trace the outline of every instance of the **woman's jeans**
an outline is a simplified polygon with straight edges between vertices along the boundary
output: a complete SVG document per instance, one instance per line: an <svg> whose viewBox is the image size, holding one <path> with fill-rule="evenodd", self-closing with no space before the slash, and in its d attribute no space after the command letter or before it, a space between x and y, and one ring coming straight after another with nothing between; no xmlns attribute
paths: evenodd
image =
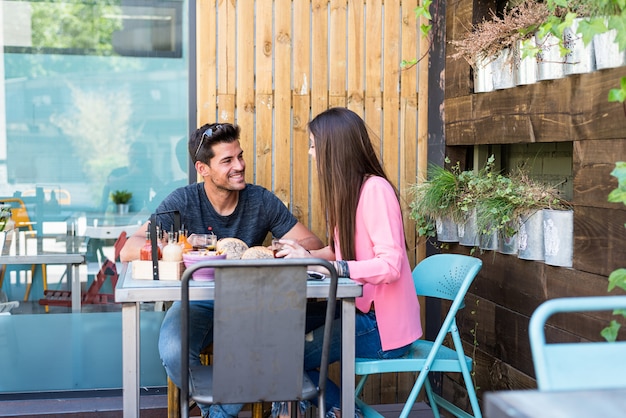
<svg viewBox="0 0 626 418"><path fill-rule="evenodd" d="M356 332L355 339L355 353L356 357L379 359L394 358L400 357L408 351L410 345L395 349L383 351L374 311L364 314L357 310L355 328ZM319 373L316 369L320 366L324 327L322 326L313 331L306 340L305 345L305 369L310 378L315 382L319 382ZM341 350L341 319L334 319L329 364L340 360ZM329 379L326 384L326 396L325 400L327 413L340 408L341 396L340 389Z"/></svg>

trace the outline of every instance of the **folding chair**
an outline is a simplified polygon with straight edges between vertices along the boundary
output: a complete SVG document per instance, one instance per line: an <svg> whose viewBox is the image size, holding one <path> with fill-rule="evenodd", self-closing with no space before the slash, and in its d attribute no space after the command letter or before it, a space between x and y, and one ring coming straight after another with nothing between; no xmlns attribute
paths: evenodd
<svg viewBox="0 0 626 418"><path fill-rule="evenodd" d="M113 261L106 259L101 267L96 277L87 290L81 297L81 304L101 304L114 303L114 293L99 293L107 279L111 280L113 290L117 282L118 276L116 265ZM72 303L72 292L67 290L51 290L49 289L44 291L44 297L39 300L39 304L43 306L60 306L71 307Z"/></svg>
<svg viewBox="0 0 626 418"><path fill-rule="evenodd" d="M413 271L413 278L417 295L452 301L444 321L434 341L420 339L414 342L406 355L400 358L378 360L380 359L356 358L355 374L362 376L357 385L355 396L357 404L366 417L382 417L379 413L358 398L370 374L397 372L420 372L400 415L401 418L408 417L420 391L424 387L433 413L436 418L440 416L438 406L458 417L471 417L473 416L433 392L428 377L429 372L456 372L462 374L474 416L478 418L482 417L470 372L472 365L472 358L465 355L456 323L456 312L464 306L464 298L472 282L482 267L482 261L478 258L457 254L438 254L426 258L417 265ZM452 337L454 350L443 345L444 339L449 333Z"/></svg>
<svg viewBox="0 0 626 418"><path fill-rule="evenodd" d="M317 398L319 418L325 418L324 401L332 325L334 315L338 277L330 262L320 259L262 259L258 260L213 260L195 264L186 269L182 278L181 311L181 381L190 383L181 387L181 416L188 417L188 395L197 402L206 404L251 403L279 401L293 401ZM189 283L192 272L203 267L215 267L213 366L189 365L188 319L189 311ZM320 382L316 387L303 370L307 289L307 265L324 265L331 273L320 370Z"/></svg>
<svg viewBox="0 0 626 418"><path fill-rule="evenodd" d="M114 297L113 293L100 293L108 278L110 280L112 292L114 291L118 278L119 277L116 262L119 258L121 250L127 240L127 235L123 230L114 244L114 261L105 258L96 276L85 293L81 297L81 304L101 304L114 303ZM71 307L72 293L68 290L45 290L43 298L39 299L39 304L43 306L60 306Z"/></svg>
<svg viewBox="0 0 626 418"><path fill-rule="evenodd" d="M559 391L585 389L603 389L626 388L626 364L623 360L626 349L626 341L609 342L605 341L593 342L568 342L546 343L545 326L547 319L554 314L599 311L626 310L626 296L599 296L595 297L576 297L551 299L541 304L532 314L529 327L530 344L538 388L542 391ZM602 330L598 329L598 337Z"/></svg>
<svg viewBox="0 0 626 418"><path fill-rule="evenodd" d="M11 217L15 223L15 229L19 231L33 231L33 223L30 218L26 205L22 199L14 197L0 199L0 204L6 203L11 205ZM31 277L31 282L27 282L24 297L24 301L28 301L32 286L32 282L35 278L36 265L30 265ZM42 279L42 284L44 292L48 288L47 277L47 266L43 264L41 265ZM2 287L7 268L5 264L0 272L0 289Z"/></svg>

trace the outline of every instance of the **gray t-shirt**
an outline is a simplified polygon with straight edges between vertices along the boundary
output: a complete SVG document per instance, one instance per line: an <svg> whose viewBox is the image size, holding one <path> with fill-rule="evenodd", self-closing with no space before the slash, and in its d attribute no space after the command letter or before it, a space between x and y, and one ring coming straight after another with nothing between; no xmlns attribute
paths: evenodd
<svg viewBox="0 0 626 418"><path fill-rule="evenodd" d="M156 210L157 216L157 223L163 230L168 232L172 230L174 219L174 214L158 214L162 212L178 210L181 215L181 223L189 234L209 233L209 227L219 238L232 237L241 239L249 246L261 245L269 231L274 236L279 238L283 236L296 225L297 220L274 194L261 186L249 184L239 192L238 204L233 213L227 216L222 216L216 212L207 197L205 192L203 183L196 183L176 189L162 201Z"/></svg>

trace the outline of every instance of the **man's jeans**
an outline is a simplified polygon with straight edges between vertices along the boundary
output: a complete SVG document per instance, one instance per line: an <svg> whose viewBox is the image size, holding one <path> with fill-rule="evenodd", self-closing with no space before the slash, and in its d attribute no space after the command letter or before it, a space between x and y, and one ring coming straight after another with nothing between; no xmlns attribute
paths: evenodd
<svg viewBox="0 0 626 418"><path fill-rule="evenodd" d="M159 353L168 376L177 386L181 388L181 352L181 337L180 333L181 317L180 302L175 302L167 311L160 330L159 341ZM214 305L213 301L194 301L190 303L189 318L189 337L190 365L200 365L200 352L213 342L213 329ZM209 416L213 418L225 418L236 417L244 404L220 405L210 405L198 404L203 416Z"/></svg>

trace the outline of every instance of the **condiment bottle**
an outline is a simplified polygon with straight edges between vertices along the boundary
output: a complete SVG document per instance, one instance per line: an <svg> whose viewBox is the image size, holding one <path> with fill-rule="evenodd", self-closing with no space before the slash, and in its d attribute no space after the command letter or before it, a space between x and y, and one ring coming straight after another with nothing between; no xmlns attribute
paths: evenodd
<svg viewBox="0 0 626 418"><path fill-rule="evenodd" d="M150 229L149 228L146 232L146 241L143 247L141 248L140 253L140 260L152 260L152 246L150 233ZM157 248L157 252L158 256L157 259L161 259L162 257L162 253L161 249L158 245Z"/></svg>
<svg viewBox="0 0 626 418"><path fill-rule="evenodd" d="M168 261L175 262L182 261L182 256L183 250L180 245L176 242L175 237L173 232L168 232L168 244L164 246L163 251L163 261Z"/></svg>
<svg viewBox="0 0 626 418"><path fill-rule="evenodd" d="M181 248L183 252L192 251L193 247L189 242L187 239L187 235L184 229L181 229L179 232L178 239L178 243Z"/></svg>

